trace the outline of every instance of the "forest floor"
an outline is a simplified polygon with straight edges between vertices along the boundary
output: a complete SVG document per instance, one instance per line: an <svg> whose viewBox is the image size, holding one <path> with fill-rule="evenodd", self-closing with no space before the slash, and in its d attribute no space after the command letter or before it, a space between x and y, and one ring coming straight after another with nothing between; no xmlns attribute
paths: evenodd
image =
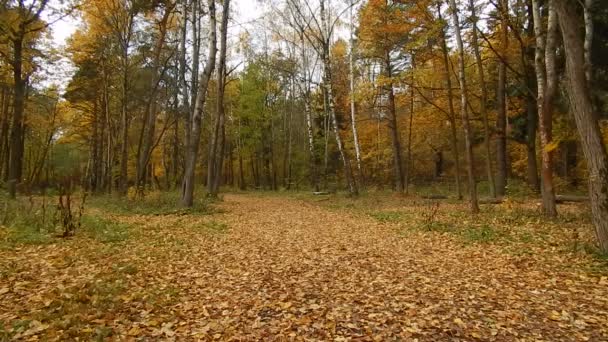
<svg viewBox="0 0 608 342"><path fill-rule="evenodd" d="M579 206L561 206L562 218L547 223L539 217L533 203L507 203L484 207L480 215L471 218L463 203L437 202L384 195L355 200L334 195L328 196L251 194L226 194L210 214L176 213L166 215L122 213L95 206L87 210L114 222L93 234L78 232L74 239L56 239L40 244L11 243L0 234L0 288L0 340L304 340L533 341L608 341L608 268L605 261L585 249L592 236L590 224Z"/></svg>

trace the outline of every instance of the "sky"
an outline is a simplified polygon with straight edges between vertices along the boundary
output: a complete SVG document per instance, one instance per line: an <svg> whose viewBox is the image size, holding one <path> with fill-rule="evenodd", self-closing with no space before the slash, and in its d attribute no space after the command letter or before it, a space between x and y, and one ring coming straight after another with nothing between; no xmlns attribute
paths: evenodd
<svg viewBox="0 0 608 342"><path fill-rule="evenodd" d="M262 5L258 4L258 0L232 0L232 7L234 11L234 16L233 20L241 26L250 26L247 24L259 18L262 14ZM52 26L53 41L59 46L64 45L67 39L75 32L80 21L78 18L66 17L54 23Z"/></svg>
<svg viewBox="0 0 608 342"><path fill-rule="evenodd" d="M231 6L233 11L233 25L230 29L232 35L238 35L239 31L250 29L254 21L262 16L263 11L262 7L257 0L232 0ZM75 70L68 57L64 57L56 61L51 64L43 63L42 67L46 72L46 81L42 83L46 85L53 84L59 86L60 90L65 90L69 81ZM65 46L69 38L77 29L81 21L76 15L72 17L65 17L59 20L49 18L45 18L52 23L51 28L53 47L59 49ZM50 6L57 8L61 6L58 0L51 0Z"/></svg>

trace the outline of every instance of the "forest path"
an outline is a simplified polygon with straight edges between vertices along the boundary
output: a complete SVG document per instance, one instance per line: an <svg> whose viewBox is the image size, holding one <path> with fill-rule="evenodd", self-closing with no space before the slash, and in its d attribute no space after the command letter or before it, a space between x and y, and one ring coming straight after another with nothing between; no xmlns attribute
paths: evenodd
<svg viewBox="0 0 608 342"><path fill-rule="evenodd" d="M211 215L105 215L130 226L124 239L111 235L114 242L100 242L81 234L74 238L49 245L22 247L16 250L0 250L0 324L15 339L39 338L43 340L91 340L109 337L115 340L319 340L355 340L483 341L544 340L551 341L608 340L608 284L605 279L534 259L507 254L488 244L462 244L448 235L395 227L345 209L324 207L317 203L284 196L261 194L227 194L218 205L219 211Z"/></svg>
<svg viewBox="0 0 608 342"><path fill-rule="evenodd" d="M608 317L607 284L595 284L585 277L521 261L484 246L464 246L443 235L411 231L405 235L396 232L394 228L362 215L354 216L345 211L327 209L313 203L282 197L247 195L226 195L223 206L227 211L223 218L230 228L229 240L215 253L221 266L215 276L218 293L224 293L230 309L239 312L239 325L232 328L248 336L310 336L324 340L348 337L383 340L397 336L422 340L465 339L512 340L518 337L553 340L592 339L607 339Z"/></svg>

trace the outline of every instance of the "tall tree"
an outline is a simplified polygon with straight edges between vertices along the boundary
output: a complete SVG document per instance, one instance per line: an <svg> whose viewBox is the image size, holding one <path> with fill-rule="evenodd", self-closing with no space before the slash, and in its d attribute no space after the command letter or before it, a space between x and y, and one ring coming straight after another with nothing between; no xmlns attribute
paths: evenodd
<svg viewBox="0 0 608 342"><path fill-rule="evenodd" d="M488 99L488 92L485 80L485 73L482 61L478 40L478 18L476 13L475 2L474 0L469 0L469 5L471 13L471 21L473 26L471 38L477 69L481 91L481 104L480 109L482 118L484 133L485 160L486 164L487 178L489 185L490 192L492 197L496 197L496 192L493 174L491 156L489 118L487 107Z"/></svg>
<svg viewBox="0 0 608 342"><path fill-rule="evenodd" d="M542 193L543 213L548 216L553 217L557 215L554 186L553 181L552 158L552 125L553 103L557 87L557 77L555 67L555 54L557 30L557 20L554 7L551 0L549 2L546 36L545 42L545 33L543 29L543 20L538 0L533 0L533 11L536 40L535 65L537 81L537 101L539 114L542 166L541 165L542 185Z"/></svg>
<svg viewBox="0 0 608 342"><path fill-rule="evenodd" d="M598 114L595 110L592 102L586 76L586 70L584 42L578 30L581 26L580 19L576 14L576 8L570 0L553 0L562 33L566 59L566 72L568 83L567 89L570 101L570 107L573 113L588 167L589 173L588 185L591 203L592 219L600 249L603 253L608 253L608 155L601 133L598 120Z"/></svg>
<svg viewBox="0 0 608 342"><path fill-rule="evenodd" d="M12 123L10 133L10 153L8 171L8 190L10 198L16 198L17 186L22 180L24 145L24 113L27 81L29 76L24 67L28 57L26 52L28 39L46 28L46 24L41 21L41 16L48 4L48 0L38 0L30 1L18 0L14 4L12 0L1 4L7 11L14 13L13 17L5 17L0 25L0 32L6 36L11 46L11 53L8 63L11 67L13 79L13 102Z"/></svg>
<svg viewBox="0 0 608 342"><path fill-rule="evenodd" d="M355 62L355 52L354 29L353 9L354 5L353 0L350 0L349 9L349 33L350 43L349 66L350 107L351 119L351 125L353 137L353 142L355 149L355 153L359 178L361 181L363 177L361 161L361 150L357 130L356 118L355 81L355 70L354 66Z"/></svg>
<svg viewBox="0 0 608 342"><path fill-rule="evenodd" d="M195 180L195 171L199 152L199 148L202 126L202 118L210 79L215 68L216 60L217 41L216 22L216 11L215 0L208 0L209 29L208 33L209 37L209 43L208 56L205 67L198 83L197 94L195 105L190 117L192 130L190 133L186 154L186 163L182 188L182 197L181 199L182 205L190 207L193 205Z"/></svg>
<svg viewBox="0 0 608 342"><path fill-rule="evenodd" d="M468 114L468 93L465 72L465 57L457 6L455 0L450 0L450 4L452 13L452 17L458 50L459 64L459 81L461 97L461 113L465 137L467 168L469 191L469 198L471 211L474 213L479 213L479 208L477 194L476 183L474 171L474 159L472 141L472 131Z"/></svg>
<svg viewBox="0 0 608 342"><path fill-rule="evenodd" d="M454 175L458 200L462 199L462 190L460 176L460 157L458 147L458 141L456 115L454 108L454 99L452 87L451 70L451 65L449 59L449 53L446 40L446 31L448 23L443 21L441 14L441 4L438 2L437 9L437 14L442 26L439 34L441 49L442 59L444 70L445 85L447 90L448 114L448 118L450 125L450 143L455 165Z"/></svg>
<svg viewBox="0 0 608 342"><path fill-rule="evenodd" d="M215 126L210 144L210 149L208 161L208 179L207 184L208 190L208 194L215 197L218 193L221 180L221 174L223 166L223 160L225 144L225 110L224 97L226 78L226 69L227 39L229 15L229 10L230 0L224 0L223 7L223 12L220 31L220 41L219 62L217 70L217 89L216 112Z"/></svg>
<svg viewBox="0 0 608 342"><path fill-rule="evenodd" d="M322 83L327 99L328 111L332 126L337 148L344 167L344 174L346 179L348 190L351 195L358 195L358 187L354 177L349 154L344 145L336 112L334 92L332 82L332 77L330 53L331 42L336 20L332 20L327 13L326 0L319 0L319 11L317 14L313 8L307 0L303 0L304 4L297 0L288 0L288 6L294 18L294 24L313 47L321 60L323 73L322 79Z"/></svg>
<svg viewBox="0 0 608 342"><path fill-rule="evenodd" d="M157 24L158 28L158 36L156 40L153 52L152 67L152 75L151 90L146 105L146 109L144 115L143 125L141 129L140 137L141 137L137 155L137 167L136 184L138 191L143 192L143 188L145 184L146 175L153 150L157 144L155 130L158 113L157 103L156 103L161 81L167 70L167 61L163 59L162 53L166 43L166 39L169 21L173 13L173 9L176 4L166 0L162 5L162 15Z"/></svg>
<svg viewBox="0 0 608 342"><path fill-rule="evenodd" d="M383 75L381 82L383 91L383 97L387 100L384 106L387 116L387 124L391 142L393 161L393 170L394 184L397 191L402 193L405 189L405 177L399 128L396 108L394 83L399 74L396 65L395 56L400 55L401 49L408 39L408 34L411 29L405 21L405 14L402 8L402 4L394 3L387 0L371 0L363 7L361 15L362 19L360 34L361 45L368 58L374 59L382 65Z"/></svg>
<svg viewBox="0 0 608 342"><path fill-rule="evenodd" d="M498 65L498 85L496 89L496 101L498 106L496 124L496 132L497 136L496 140L497 172L496 180L495 184L496 188L496 195L500 196L504 196L506 191L508 172L507 135L507 111L506 92L507 56L509 28L508 23L508 0L498 0L498 8L500 19L500 46L502 55Z"/></svg>

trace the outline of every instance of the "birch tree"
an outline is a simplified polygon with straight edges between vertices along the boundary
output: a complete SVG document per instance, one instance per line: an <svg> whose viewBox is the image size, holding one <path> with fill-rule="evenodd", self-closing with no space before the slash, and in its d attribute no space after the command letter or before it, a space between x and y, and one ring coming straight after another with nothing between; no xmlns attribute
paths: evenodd
<svg viewBox="0 0 608 342"><path fill-rule="evenodd" d="M552 0L549 3L549 11L547 23L546 38L544 30L543 20L538 0L533 0L533 8L534 26L536 39L535 62L535 66L537 82L537 101L539 116L539 128L540 132L542 165L541 163L542 187L541 191L542 195L543 213L548 216L553 217L557 216L555 200L555 195L553 183L552 160L552 124L553 102L557 87L557 81L555 67L555 43L557 32L557 18L552 4Z"/></svg>

